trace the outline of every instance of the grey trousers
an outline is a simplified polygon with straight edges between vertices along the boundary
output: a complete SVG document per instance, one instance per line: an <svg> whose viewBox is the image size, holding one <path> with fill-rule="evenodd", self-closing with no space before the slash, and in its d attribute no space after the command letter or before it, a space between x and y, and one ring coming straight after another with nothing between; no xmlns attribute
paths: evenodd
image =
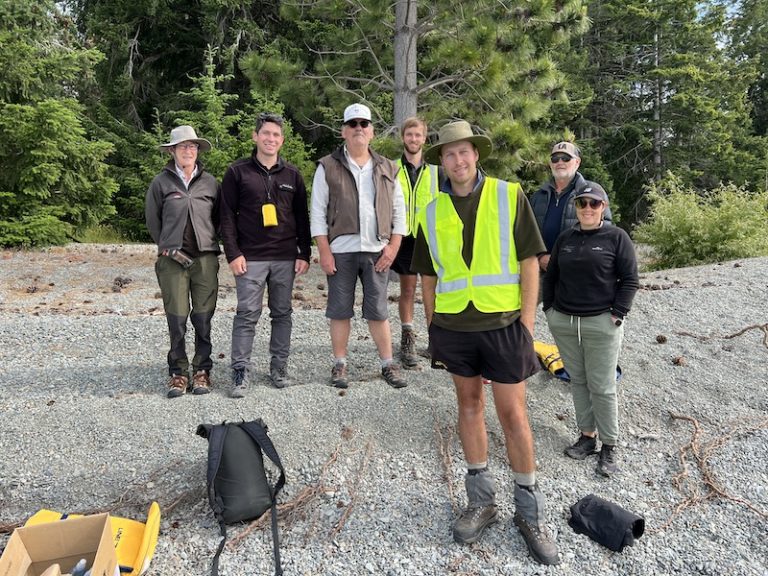
<svg viewBox="0 0 768 576"><path fill-rule="evenodd" d="M285 367L289 356L292 325L292 293L295 274L295 260L285 261L247 261L247 271L244 275L235 277L238 303L232 331L231 365L233 369L245 368L250 370L255 329L262 312L264 290L268 289L268 304L271 319L270 354L270 369Z"/></svg>
<svg viewBox="0 0 768 576"><path fill-rule="evenodd" d="M617 443L619 436L616 366L623 337L623 325L618 327L613 324L609 313L591 317L583 317L567 315L550 308L546 313L548 324L566 368L571 378L571 387L577 424L582 433L597 431L603 443L613 445Z"/></svg>

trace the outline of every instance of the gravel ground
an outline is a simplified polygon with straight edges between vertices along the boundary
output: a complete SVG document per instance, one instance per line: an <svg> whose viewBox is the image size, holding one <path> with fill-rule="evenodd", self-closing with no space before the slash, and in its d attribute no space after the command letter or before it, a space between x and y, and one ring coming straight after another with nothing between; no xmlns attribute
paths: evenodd
<svg viewBox="0 0 768 576"><path fill-rule="evenodd" d="M194 434L197 424L262 417L286 465L288 482L280 504L298 504L281 521L283 567L290 575L406 575L633 574L768 575L768 325L763 306L768 290L768 258L643 274L640 291L626 325L620 407L624 436L619 452L623 474L605 481L594 474L594 459L575 463L561 452L577 436L568 385L541 373L529 380L528 406L536 444L540 484L548 499L548 528L557 538L563 563L553 568L533 564L512 522L512 478L504 455L503 436L488 398L490 466L497 476L500 519L475 546L461 547L452 541L450 527L456 510L464 504L462 453L455 432L455 398L447 373L428 368L406 373L410 386L394 391L379 378L375 349L361 320L354 320L350 349L351 388L344 394L327 386L331 357L323 304L324 281L316 263L295 296L293 349L289 367L298 384L280 391L267 385L268 311L256 331L257 384L244 401L227 396L230 331L235 301L232 278L223 266L219 308L214 319L214 392L202 397L164 398L166 329L152 264L152 246L76 246L42 251L2 253L0 260L0 422L0 548L6 543L10 527L43 507L69 512L107 510L140 520L155 499L163 511L160 538L149 575L205 575L220 537L204 494L207 442ZM612 552L567 527L568 507L592 492L646 517L646 534L622 553ZM270 531L265 527L233 528L230 537L243 536L222 554L221 575L273 574ZM540 313L535 336L552 341ZM417 329L425 342L424 318L417 313ZM399 339L394 302L389 311ZM702 466L689 448L692 439Z"/></svg>

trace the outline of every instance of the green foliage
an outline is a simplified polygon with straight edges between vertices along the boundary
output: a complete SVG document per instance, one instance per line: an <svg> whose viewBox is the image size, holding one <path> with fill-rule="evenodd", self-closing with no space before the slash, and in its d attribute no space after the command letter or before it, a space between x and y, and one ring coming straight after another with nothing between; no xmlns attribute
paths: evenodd
<svg viewBox="0 0 768 576"><path fill-rule="evenodd" d="M4 72L0 80L0 217L0 246L18 245L33 246L65 242L74 229L95 224L114 213L111 198L118 185L108 174L104 160L113 149L108 142L92 138L85 129L83 108L74 96L87 90L93 67L100 57L99 52L83 49L74 36L72 22L60 12L54 2L11 0L0 4L0 59Z"/></svg>
<svg viewBox="0 0 768 576"><path fill-rule="evenodd" d="M32 105L0 104L0 189L4 200L0 205L0 222L13 233L0 237L0 244L7 245L18 242L24 230L30 230L30 237L20 243L37 245L46 243L42 231L45 223L51 224L51 243L61 243L62 235L71 227L87 226L99 222L114 213L110 199L118 184L107 175L107 167L103 161L113 147L107 142L89 139L80 123L81 106L71 100L45 100ZM57 219L61 224L52 225Z"/></svg>
<svg viewBox="0 0 768 576"><path fill-rule="evenodd" d="M588 4L593 26L584 37L573 40L571 53L562 58L563 66L569 73L573 94L589 98L588 106L571 106L571 116L557 119L573 128L579 144L587 144L596 153L585 158L585 170L593 160L601 163L607 170L624 217L631 222L644 219L648 205L644 185L670 171L680 177L685 185L701 189L715 188L722 182L743 185L762 183L765 178L765 142L751 134L747 89L754 75L753 66L746 61L729 58L722 37L729 14L717 0L603 0Z"/></svg>
<svg viewBox="0 0 768 576"><path fill-rule="evenodd" d="M80 230L76 231L73 238L78 242L82 243L103 244L119 244L126 243L127 239L120 231L109 225L93 225Z"/></svg>
<svg viewBox="0 0 768 576"><path fill-rule="evenodd" d="M665 180L648 188L651 201L651 218L636 229L634 235L635 241L652 245L657 258L651 267L658 269L682 267L749 257L768 256L768 192L752 193L732 185L724 185L703 194L685 186L679 177L668 175Z"/></svg>

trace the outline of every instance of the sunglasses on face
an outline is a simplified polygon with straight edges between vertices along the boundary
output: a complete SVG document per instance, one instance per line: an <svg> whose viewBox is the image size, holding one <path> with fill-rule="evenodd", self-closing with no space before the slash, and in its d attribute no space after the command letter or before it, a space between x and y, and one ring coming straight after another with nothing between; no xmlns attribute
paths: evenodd
<svg viewBox="0 0 768 576"><path fill-rule="evenodd" d="M597 209L604 203L600 200L589 198L578 198L574 200L577 207L582 209L586 207L587 205L593 209Z"/></svg>
<svg viewBox="0 0 768 576"><path fill-rule="evenodd" d="M572 158L571 156L564 154L555 154L550 157L550 160L553 165L554 164L560 162L569 163Z"/></svg>
<svg viewBox="0 0 768 576"><path fill-rule="evenodd" d="M364 120L351 120L347 122L346 121L346 125L352 128L357 128L358 125L362 128L364 129L370 126L371 122L371 121L363 119Z"/></svg>

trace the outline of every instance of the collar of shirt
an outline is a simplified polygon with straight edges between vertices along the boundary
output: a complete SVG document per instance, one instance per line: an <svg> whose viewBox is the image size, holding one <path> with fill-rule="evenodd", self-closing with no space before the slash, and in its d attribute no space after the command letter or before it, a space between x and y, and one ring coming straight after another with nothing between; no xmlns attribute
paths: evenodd
<svg viewBox="0 0 768 576"><path fill-rule="evenodd" d="M478 169L476 182L473 188L472 193L478 192L482 187L485 179L485 175ZM440 191L453 195L451 183L449 178L445 178L440 185Z"/></svg>
<svg viewBox="0 0 768 576"><path fill-rule="evenodd" d="M197 164L195 167L188 181L184 171L178 164L175 164L175 169L177 174L185 185L186 188L188 188L190 181L197 175L198 171Z"/></svg>
<svg viewBox="0 0 768 576"><path fill-rule="evenodd" d="M362 171L367 167L372 166L372 162L373 158L369 152L369 159L364 165L360 166L354 161L350 155L346 145L344 145L343 150L345 158L347 162L348 166L357 168Z"/></svg>

